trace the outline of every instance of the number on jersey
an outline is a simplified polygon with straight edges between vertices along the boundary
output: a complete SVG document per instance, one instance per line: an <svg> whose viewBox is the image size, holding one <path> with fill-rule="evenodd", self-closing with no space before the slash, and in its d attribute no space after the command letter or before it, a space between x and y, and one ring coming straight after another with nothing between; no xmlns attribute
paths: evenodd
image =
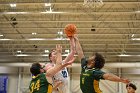
<svg viewBox="0 0 140 93"><path fill-rule="evenodd" d="M40 80L37 80L36 84L34 81L31 85L31 89L30 93L33 93L33 91L41 89L40 88Z"/></svg>
<svg viewBox="0 0 140 93"><path fill-rule="evenodd" d="M62 73L63 77L66 78L68 77L67 72L68 71L63 70Z"/></svg>

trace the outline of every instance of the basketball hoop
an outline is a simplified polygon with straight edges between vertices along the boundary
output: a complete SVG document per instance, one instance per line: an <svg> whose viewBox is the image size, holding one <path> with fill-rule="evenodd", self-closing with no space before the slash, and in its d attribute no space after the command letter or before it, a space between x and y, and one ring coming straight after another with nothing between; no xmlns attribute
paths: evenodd
<svg viewBox="0 0 140 93"><path fill-rule="evenodd" d="M86 7L98 7L102 5L103 5L103 0L84 0L84 4L82 4Z"/></svg>

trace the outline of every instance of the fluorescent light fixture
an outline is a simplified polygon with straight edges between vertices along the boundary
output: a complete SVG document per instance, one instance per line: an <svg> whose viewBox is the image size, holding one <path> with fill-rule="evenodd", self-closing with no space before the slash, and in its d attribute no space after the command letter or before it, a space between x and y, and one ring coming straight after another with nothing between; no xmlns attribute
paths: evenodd
<svg viewBox="0 0 140 93"><path fill-rule="evenodd" d="M43 56L50 56L47 54L42 54L44 55L40 55ZM68 54L64 54L61 56L68 56ZM77 56L79 55L75 55L73 56Z"/></svg>
<svg viewBox="0 0 140 93"><path fill-rule="evenodd" d="M63 32L61 31L58 32L59 35L63 35Z"/></svg>
<svg viewBox="0 0 140 93"><path fill-rule="evenodd" d="M36 35L38 33L33 32L32 35Z"/></svg>
<svg viewBox="0 0 140 93"><path fill-rule="evenodd" d="M1 37L4 35L0 34L0 38Z"/></svg>
<svg viewBox="0 0 140 93"><path fill-rule="evenodd" d="M131 37L134 37L135 33L134 35L133 33Z"/></svg>
<svg viewBox="0 0 140 93"><path fill-rule="evenodd" d="M56 38L53 40L70 40L67 38Z"/></svg>
<svg viewBox="0 0 140 93"><path fill-rule="evenodd" d="M2 41L6 41L11 40L13 39L0 39Z"/></svg>
<svg viewBox="0 0 140 93"><path fill-rule="evenodd" d="M48 54L44 54L41 56L50 56Z"/></svg>
<svg viewBox="0 0 140 93"><path fill-rule="evenodd" d="M1 12L0 15L5 14L40 14L38 13L47 14L57 14L68 13L66 12L56 12L50 11L52 12L49 11L47 12Z"/></svg>
<svg viewBox="0 0 140 93"><path fill-rule="evenodd" d="M140 40L140 38L133 38L130 40Z"/></svg>
<svg viewBox="0 0 140 93"><path fill-rule="evenodd" d="M64 54L61 56L68 56L70 54ZM79 55L75 55L73 56L77 56Z"/></svg>
<svg viewBox="0 0 140 93"><path fill-rule="evenodd" d="M42 38L30 38L25 40L40 40L38 41L43 40L70 40L67 38L54 38L50 39Z"/></svg>
<svg viewBox="0 0 140 93"><path fill-rule="evenodd" d="M26 40L34 40L32 41L36 40L40 40L38 41L43 40L47 40L44 38L31 38Z"/></svg>
<svg viewBox="0 0 140 93"><path fill-rule="evenodd" d="M31 14L28 12L3 12L0 14Z"/></svg>
<svg viewBox="0 0 140 93"><path fill-rule="evenodd" d="M48 14L50 13L51 14L56 14L67 13L65 12L56 12L50 11L52 12L49 11L45 11L47 12L40 12L40 13L45 14L49 13Z"/></svg>
<svg viewBox="0 0 140 93"><path fill-rule="evenodd" d="M45 53L49 53L49 50L45 50Z"/></svg>
<svg viewBox="0 0 140 93"><path fill-rule="evenodd" d="M34 40L32 41L36 40L40 41L41 40L57 40L55 41L60 40L69 40L69 38L48 38L50 39L42 38L30 38L26 39L0 39L0 41L4 41L17 40Z"/></svg>
<svg viewBox="0 0 140 93"><path fill-rule="evenodd" d="M24 54L18 54L16 55L14 56L30 56L32 55Z"/></svg>
<svg viewBox="0 0 140 93"><path fill-rule="evenodd" d="M45 6L51 6L51 3L45 3Z"/></svg>
<svg viewBox="0 0 140 93"><path fill-rule="evenodd" d="M120 54L122 55L117 55L123 57L131 56L132 55Z"/></svg>
<svg viewBox="0 0 140 93"><path fill-rule="evenodd" d="M67 50L64 51L68 53L71 51L67 49Z"/></svg>
<svg viewBox="0 0 140 93"><path fill-rule="evenodd" d="M140 11L135 11L136 13L140 13Z"/></svg>
<svg viewBox="0 0 140 93"><path fill-rule="evenodd" d="M122 55L117 55L123 57L132 56L137 57L135 56L140 56L140 55L132 55L120 54Z"/></svg>
<svg viewBox="0 0 140 93"><path fill-rule="evenodd" d="M16 4L11 4L9 5L13 8L16 7Z"/></svg>
<svg viewBox="0 0 140 93"><path fill-rule="evenodd" d="M16 54L18 55L14 55L19 57L26 56L48 56L46 57L50 56L48 54L36 55L23 54ZM61 56L68 56L68 54L64 54ZM73 56L77 56L79 55L75 55Z"/></svg>
<svg viewBox="0 0 140 93"><path fill-rule="evenodd" d="M20 50L18 51L17 52L17 53L21 53L21 50Z"/></svg>

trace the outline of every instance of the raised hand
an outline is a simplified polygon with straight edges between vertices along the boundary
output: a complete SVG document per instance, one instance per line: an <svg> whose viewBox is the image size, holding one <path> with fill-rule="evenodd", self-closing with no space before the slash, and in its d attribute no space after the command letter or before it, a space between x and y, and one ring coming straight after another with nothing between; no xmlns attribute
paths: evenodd
<svg viewBox="0 0 140 93"><path fill-rule="evenodd" d="M62 53L62 46L58 44L57 46L56 44L56 52L58 53Z"/></svg>
<svg viewBox="0 0 140 93"><path fill-rule="evenodd" d="M124 83L128 84L130 81L131 80L127 79L121 78L121 82Z"/></svg>

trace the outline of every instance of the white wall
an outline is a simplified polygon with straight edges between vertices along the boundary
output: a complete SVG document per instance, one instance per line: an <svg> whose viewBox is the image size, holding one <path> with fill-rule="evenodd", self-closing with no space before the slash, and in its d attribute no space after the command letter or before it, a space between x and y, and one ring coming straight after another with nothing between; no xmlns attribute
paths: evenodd
<svg viewBox="0 0 140 93"><path fill-rule="evenodd" d="M17 92L18 86L17 87L18 84L18 75L16 74L8 74L8 93L19 93Z"/></svg>

